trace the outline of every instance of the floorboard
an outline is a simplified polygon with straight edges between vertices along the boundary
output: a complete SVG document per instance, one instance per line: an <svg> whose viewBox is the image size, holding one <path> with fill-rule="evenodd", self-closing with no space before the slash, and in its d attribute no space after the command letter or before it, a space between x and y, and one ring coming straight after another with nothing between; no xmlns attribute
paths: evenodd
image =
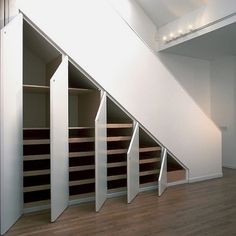
<svg viewBox="0 0 236 236"><path fill-rule="evenodd" d="M224 177L217 179L191 184L187 184L168 188L161 198L157 197L156 191L139 194L133 202L127 205L125 198L108 199L99 214L94 212L94 204L86 204L69 207L59 219L54 223L49 223L49 211L44 212L24 215L11 229L6 235L9 236L30 236L28 235L41 236L55 235L64 236L74 235L119 236L132 235L139 236L161 235L166 236L187 236L192 235L197 236L208 235L212 236L223 235L236 235L236 170L224 169Z"/></svg>

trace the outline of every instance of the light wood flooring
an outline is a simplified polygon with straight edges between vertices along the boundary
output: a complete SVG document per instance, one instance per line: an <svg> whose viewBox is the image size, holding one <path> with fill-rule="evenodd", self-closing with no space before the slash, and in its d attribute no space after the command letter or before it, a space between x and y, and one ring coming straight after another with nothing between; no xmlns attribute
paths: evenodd
<svg viewBox="0 0 236 236"><path fill-rule="evenodd" d="M212 236L223 235L225 236L236 235L236 170L224 169L224 176L223 178L191 184L187 184L168 188L162 197L158 199L156 191L143 193L139 194L133 202L127 205L124 198L108 199L100 213L94 213L94 204L85 204L78 206L73 206L69 207L56 223L49 223L49 212L45 212L25 215L16 223L6 235L9 236L27 236L31 235L38 236L58 235L63 236L83 235L108 236L127 236L161 235L168 236L187 236L191 235L202 236L207 235Z"/></svg>

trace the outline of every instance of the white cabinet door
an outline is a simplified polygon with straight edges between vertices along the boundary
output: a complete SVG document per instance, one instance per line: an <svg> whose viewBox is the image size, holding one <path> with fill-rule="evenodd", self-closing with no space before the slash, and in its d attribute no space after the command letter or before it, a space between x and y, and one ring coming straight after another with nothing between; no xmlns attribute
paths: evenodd
<svg viewBox="0 0 236 236"><path fill-rule="evenodd" d="M23 209L23 136L22 132L23 128L23 117L22 108L23 110L22 102L23 98L22 94L23 78L23 18L20 13L16 18L11 21L8 25L1 30L1 63L0 68L1 72L0 85L0 147L0 156L1 160L0 164L1 186L0 196L1 204L0 210L1 210L0 218L1 226L1 234L4 234L17 220L21 216Z"/></svg>
<svg viewBox="0 0 236 236"><path fill-rule="evenodd" d="M95 183L96 211L98 212L101 208L105 201L107 197L107 104L106 93L104 93L102 98L101 101L95 121L95 175Z"/></svg>
<svg viewBox="0 0 236 236"><path fill-rule="evenodd" d="M161 168L160 173L158 181L158 195L161 196L166 189L167 187L167 151L164 147L164 149L162 149Z"/></svg>
<svg viewBox="0 0 236 236"><path fill-rule="evenodd" d="M51 158L51 222L55 221L62 213L68 205L69 197L69 162L68 139L68 59L69 58L65 57L50 80L50 122Z"/></svg>
<svg viewBox="0 0 236 236"><path fill-rule="evenodd" d="M129 204L134 198L135 198L139 191L139 127L137 123L135 126L135 127L130 144L127 155L127 200Z"/></svg>

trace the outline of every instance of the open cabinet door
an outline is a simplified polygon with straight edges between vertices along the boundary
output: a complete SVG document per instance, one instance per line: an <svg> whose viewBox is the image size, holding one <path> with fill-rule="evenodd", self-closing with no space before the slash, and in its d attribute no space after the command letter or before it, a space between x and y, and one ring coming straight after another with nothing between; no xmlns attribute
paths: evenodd
<svg viewBox="0 0 236 236"><path fill-rule="evenodd" d="M130 145L128 149L127 158L127 199L128 203L132 203L130 202L135 198L139 191L139 127L138 122L135 126L135 127L131 140Z"/></svg>
<svg viewBox="0 0 236 236"><path fill-rule="evenodd" d="M51 221L54 222L62 213L68 205L69 197L69 162L68 139L68 58L64 57L61 63L52 77L50 81L50 116L51 118L50 122L51 158Z"/></svg>
<svg viewBox="0 0 236 236"><path fill-rule="evenodd" d="M95 119L95 190L96 204L95 208L97 213L99 211L106 200L107 196L107 102L106 93L104 93L102 97L101 101L96 118Z"/></svg>
<svg viewBox="0 0 236 236"><path fill-rule="evenodd" d="M0 95L0 121L1 125L0 134L0 156L1 160L0 165L0 176L1 174L0 192L1 204L0 208L1 212L0 217L1 234L4 234L17 220L21 215L23 211L23 130L23 115L22 108L23 110L22 102L23 98L22 94L23 78L23 16L20 14L5 27L1 31L1 65L0 70L1 74Z"/></svg>
<svg viewBox="0 0 236 236"><path fill-rule="evenodd" d="M161 196L166 189L167 187L167 152L166 148L163 148L162 150L161 167L160 173L158 181L158 195Z"/></svg>

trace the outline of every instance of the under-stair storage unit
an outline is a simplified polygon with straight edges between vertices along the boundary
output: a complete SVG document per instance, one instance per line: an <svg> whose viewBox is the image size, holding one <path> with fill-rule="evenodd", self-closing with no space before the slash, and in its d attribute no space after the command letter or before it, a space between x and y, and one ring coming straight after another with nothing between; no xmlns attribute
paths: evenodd
<svg viewBox="0 0 236 236"><path fill-rule="evenodd" d="M168 185L179 184L177 183L186 182L187 180L187 173L188 173L187 169L176 160L169 154L167 154L167 181Z"/></svg>
<svg viewBox="0 0 236 236"><path fill-rule="evenodd" d="M140 133L139 148L139 158L140 156L139 162L140 178L139 176L140 184L140 189L144 189L142 190L148 189L157 188L158 184L158 178L160 170L161 160L161 147L141 128L140 127L139 135Z"/></svg>
<svg viewBox="0 0 236 236"><path fill-rule="evenodd" d="M68 205L68 109L68 61L67 57L63 57L50 43L33 29L28 23L24 22L24 32L23 83L23 164L24 208L26 212L51 208L51 221L55 221L58 217Z"/></svg>
<svg viewBox="0 0 236 236"><path fill-rule="evenodd" d="M69 185L70 201L73 203L77 203L94 200L95 196L95 119L100 101L100 91L86 78L84 74L71 63L69 65L69 153Z"/></svg>
<svg viewBox="0 0 236 236"><path fill-rule="evenodd" d="M16 221L23 212L30 212L50 208L52 223L60 216L69 204L78 203L95 200L95 210L99 211L108 196L113 197L127 194L129 204L140 191L157 188L160 169L162 170L159 181L166 188L168 184L176 184L187 180L187 169L174 158L166 154L167 150L155 142L150 134L140 128L138 122L127 113L103 91L99 90L76 65L69 61L67 57L61 53L27 21L23 22L23 16L19 15L8 25L1 32L1 94L0 120L1 124L0 136L1 168L0 217L1 234L5 233Z"/></svg>
<svg viewBox="0 0 236 236"><path fill-rule="evenodd" d="M133 122L124 111L123 111L112 101L108 98L107 105L107 166L108 170L107 174L108 194L121 194L127 191L127 153L133 131Z"/></svg>

